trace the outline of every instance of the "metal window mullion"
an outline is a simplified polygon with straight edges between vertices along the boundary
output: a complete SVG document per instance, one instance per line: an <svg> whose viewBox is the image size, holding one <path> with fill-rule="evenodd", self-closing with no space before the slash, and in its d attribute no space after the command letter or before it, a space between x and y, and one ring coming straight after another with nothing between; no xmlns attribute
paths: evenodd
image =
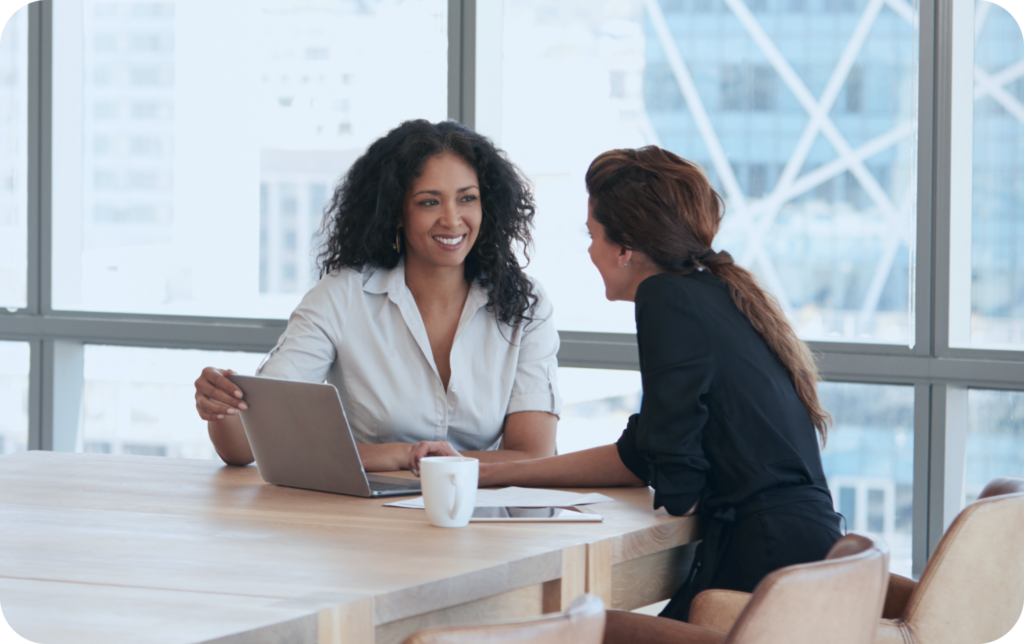
<svg viewBox="0 0 1024 644"><path fill-rule="evenodd" d="M51 229L50 220L50 150L52 43L52 1L45 0L28 4L27 150L26 194L27 218L27 307L24 315L12 316L10 320L28 320L35 328L40 317L51 312L49 254ZM52 352L47 350L48 341L31 332L28 336L30 348L28 411L28 448L33 450L50 449L52 442L52 415L47 413L47 403L53 399L52 376Z"/></svg>
<svg viewBox="0 0 1024 644"><path fill-rule="evenodd" d="M53 231L52 220L52 112L53 0L44 0L40 2L40 16L39 121L37 138L39 147L39 239L38 272L39 312L44 315L52 313L52 239Z"/></svg>
<svg viewBox="0 0 1024 644"><path fill-rule="evenodd" d="M26 186L28 192L27 208L28 226L27 253L28 263L26 293L26 313L37 316L41 311L40 292L40 253L41 245L40 212L42 208L42 183L41 179L43 144L41 136L43 115L43 47L42 26L43 3L38 1L29 3L29 48L28 109L28 162Z"/></svg>
<svg viewBox="0 0 1024 644"><path fill-rule="evenodd" d="M39 450L43 449L43 380L43 340L38 339L29 342L30 350L30 360L28 394L28 437L27 446L29 450Z"/></svg>
<svg viewBox="0 0 1024 644"><path fill-rule="evenodd" d="M929 545L929 483L931 422L931 401L932 387L929 383L923 382L914 385L913 448L912 499L913 497L911 542L912 548L912 577L918 580L924 569L930 554Z"/></svg>
<svg viewBox="0 0 1024 644"><path fill-rule="evenodd" d="M948 356L950 341L951 208L949 187L951 179L952 149L951 145L953 72L953 0L935 1L932 33L934 40L930 49L933 58L932 83L932 156L931 189L933 234L931 241L932 263L930 271L932 300L929 312L931 319L931 356ZM922 14L922 35L924 27Z"/></svg>
<svg viewBox="0 0 1024 644"><path fill-rule="evenodd" d="M934 311L934 269L933 265L934 219L935 160L935 45L935 3L926 0L918 3L918 88L917 105L918 123L915 218L916 222L916 242L913 283L915 340L912 349L917 355L932 355L935 331L933 327Z"/></svg>
<svg viewBox="0 0 1024 644"><path fill-rule="evenodd" d="M475 126L475 78L476 34L476 0L449 0L448 5L448 118L462 123L471 128Z"/></svg>
<svg viewBox="0 0 1024 644"><path fill-rule="evenodd" d="M950 385L931 385L928 490L928 524L927 551L930 558L948 526L960 511L964 492L965 456L968 417L967 406L968 392L966 387Z"/></svg>

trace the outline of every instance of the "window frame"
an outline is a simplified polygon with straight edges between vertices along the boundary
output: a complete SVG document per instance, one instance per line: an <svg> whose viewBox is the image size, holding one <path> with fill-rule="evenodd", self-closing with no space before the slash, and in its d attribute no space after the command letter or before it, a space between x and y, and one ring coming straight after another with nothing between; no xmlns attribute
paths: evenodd
<svg viewBox="0 0 1024 644"><path fill-rule="evenodd" d="M957 194L951 184L954 146L965 125L953 119L954 51L964 51L963 37L954 33L954 14L970 0L939 0L917 4L919 15L916 254L913 264L914 344L910 346L866 343L810 342L824 380L914 386L914 463L913 570L917 577L945 529L960 510L963 464L956 464L966 442L968 387L1024 391L1024 351L951 347L951 309L957 278L950 261L957 223L951 215ZM51 299L53 226L51 197L52 37L53 0L29 4L28 101L28 306L15 312L0 310L0 340L26 341L30 344L29 449L72 450L82 394L82 359L85 343L162 348L208 349L265 352L271 348L286 325L286 320L194 317L52 310ZM501 108L487 103L487 90L496 80L476 69L492 68L501 46L500 28L495 32L495 15L500 19L505 0L492 0L478 9L476 0L448 0L448 116L471 127L492 117L486 111ZM636 370L638 363L635 334L561 331L560 366Z"/></svg>

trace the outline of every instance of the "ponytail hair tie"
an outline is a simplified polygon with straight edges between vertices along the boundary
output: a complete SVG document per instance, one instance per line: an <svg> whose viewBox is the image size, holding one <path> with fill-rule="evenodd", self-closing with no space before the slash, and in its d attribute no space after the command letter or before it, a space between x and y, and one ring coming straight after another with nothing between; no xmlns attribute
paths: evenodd
<svg viewBox="0 0 1024 644"><path fill-rule="evenodd" d="M710 249L700 254L692 254L687 257L674 260L669 263L669 269L675 272L683 274L688 274L694 271L706 268L710 270L715 267L734 263L733 257L726 251L722 251L716 252Z"/></svg>

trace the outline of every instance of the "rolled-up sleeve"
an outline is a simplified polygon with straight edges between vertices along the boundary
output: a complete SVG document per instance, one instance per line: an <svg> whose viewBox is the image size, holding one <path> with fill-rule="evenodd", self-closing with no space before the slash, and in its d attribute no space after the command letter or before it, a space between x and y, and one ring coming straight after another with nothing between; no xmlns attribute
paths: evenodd
<svg viewBox="0 0 1024 644"><path fill-rule="evenodd" d="M684 514L699 499L710 465L702 447L702 435L709 416L705 400L714 372L714 360L697 311L684 293L669 282L652 279L643 283L637 294L637 327L642 363L643 397L640 413L633 432L636 450L646 457L650 483L655 490L655 508L665 506L669 514Z"/></svg>
<svg viewBox="0 0 1024 644"><path fill-rule="evenodd" d="M646 484L650 486L650 471L646 457L636 447L636 435L640 414L632 414L628 420L627 427L616 444L618 453L624 465L638 478Z"/></svg>
<svg viewBox="0 0 1024 644"><path fill-rule="evenodd" d="M515 376L506 415L523 411L543 411L559 416L561 412L561 398L558 391L557 378L559 338L553 317L553 306L540 284L534 281L533 288L538 300L530 321L526 323L521 337Z"/></svg>
<svg viewBox="0 0 1024 644"><path fill-rule="evenodd" d="M323 281L310 291L291 315L285 331L257 369L256 375L281 379L323 383L338 353L331 337L331 333L336 331L324 315L326 291Z"/></svg>

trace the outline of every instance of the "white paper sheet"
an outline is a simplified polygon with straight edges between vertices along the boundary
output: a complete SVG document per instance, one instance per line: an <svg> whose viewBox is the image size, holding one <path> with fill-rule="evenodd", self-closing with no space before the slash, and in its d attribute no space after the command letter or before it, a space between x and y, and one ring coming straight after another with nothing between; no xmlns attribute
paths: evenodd
<svg viewBox="0 0 1024 644"><path fill-rule="evenodd" d="M565 507L569 506L591 504L613 501L610 497L597 493L590 493L584 494L573 492L558 490L512 487L497 489L478 489L475 502L475 507ZM419 509L424 509L423 496L416 498L387 503L386 506Z"/></svg>

